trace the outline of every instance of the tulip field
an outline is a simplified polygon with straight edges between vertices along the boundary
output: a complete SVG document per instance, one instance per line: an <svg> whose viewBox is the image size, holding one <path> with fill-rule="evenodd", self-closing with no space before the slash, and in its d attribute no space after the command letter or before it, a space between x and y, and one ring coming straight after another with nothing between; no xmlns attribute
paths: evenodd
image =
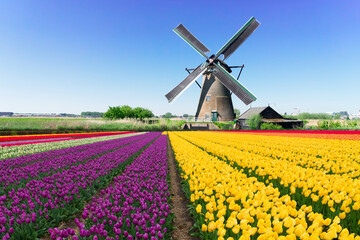
<svg viewBox="0 0 360 240"><path fill-rule="evenodd" d="M171 229L171 220L167 179L167 136L157 132L151 133L141 133L119 134L110 136L60 142L32 144L26 148L22 146L2 147L0 166L0 235L2 239L37 239L48 235L52 239L64 239L69 237L73 239L133 239L142 238L146 239L156 235L158 239L167 238ZM81 217L74 220L79 226L75 229L71 228L59 229L60 224L74 218L78 213ZM24 150L26 154L20 156L16 147ZM7 148L12 148L13 155L8 155ZM27 152L32 146L37 153Z"/></svg>
<svg viewBox="0 0 360 240"><path fill-rule="evenodd" d="M360 227L360 148L359 133L301 133L281 131L259 132L169 132L169 137L185 186L185 192L191 203L195 224L201 239L359 239Z"/></svg>
<svg viewBox="0 0 360 240"><path fill-rule="evenodd" d="M184 230L191 240L191 235L201 239L237 240L242 239L360 239L360 133L353 131L326 132L286 131L177 131L171 132L122 132L12 136L0 136L0 239L102 239L106 240L133 239L175 239L171 233L179 229L174 220L176 213L171 190L174 184L181 184L184 196L183 201L189 206L185 211L193 223L192 231ZM169 167L174 165L180 180L175 182Z"/></svg>

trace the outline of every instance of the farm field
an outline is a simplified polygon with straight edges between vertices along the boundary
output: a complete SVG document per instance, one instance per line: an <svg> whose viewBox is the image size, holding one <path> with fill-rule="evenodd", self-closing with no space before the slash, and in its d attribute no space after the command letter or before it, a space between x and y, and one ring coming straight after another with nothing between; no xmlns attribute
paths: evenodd
<svg viewBox="0 0 360 240"><path fill-rule="evenodd" d="M196 226L202 239L359 239L360 227L360 198L359 177L360 143L358 139L358 133L352 132L354 140L340 140L336 134L331 134L332 138L323 136L327 132L309 134L285 132L271 134L266 131L254 132L234 132L230 133L208 132L169 132L169 136L185 187L186 194L191 203Z"/></svg>
<svg viewBox="0 0 360 240"><path fill-rule="evenodd" d="M4 147L5 146L12 146L28 144L32 144L46 142L50 142L76 139L106 136L124 134L130 133L134 133L135 132L124 131L122 132L105 132L85 133L81 133L73 134L75 133L59 134L50 134L28 135L6 136L0 136L0 146Z"/></svg>
<svg viewBox="0 0 360 240"><path fill-rule="evenodd" d="M0 137L0 143L20 141L22 145L0 146L0 238L7 239L204 239L359 239L360 229L360 148L359 133L355 131L330 132L320 131L234 131L230 132L192 131L173 132L124 132L84 134ZM172 190L175 185L183 189L182 197ZM174 199L181 200L186 209L181 209ZM186 228L182 220L193 225ZM183 219L180 215L185 213L188 219ZM49 140L38 144L38 140ZM171 170L175 162L175 172Z"/></svg>
<svg viewBox="0 0 360 240"><path fill-rule="evenodd" d="M179 128L184 122L179 120L159 119L156 118L143 120L144 121L133 119L109 120L98 118L46 118L24 117L0 117L0 134L7 131L7 135L19 134L23 134L23 132L28 132L32 134L31 132L48 133L68 131L141 131L155 131L174 130L178 130Z"/></svg>

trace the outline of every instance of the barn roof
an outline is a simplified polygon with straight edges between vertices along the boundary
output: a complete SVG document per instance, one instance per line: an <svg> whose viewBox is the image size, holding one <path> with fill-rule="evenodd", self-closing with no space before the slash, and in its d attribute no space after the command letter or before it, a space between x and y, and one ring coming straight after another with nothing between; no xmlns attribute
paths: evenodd
<svg viewBox="0 0 360 240"><path fill-rule="evenodd" d="M250 108L241 115L240 114L239 119L248 119L252 116L258 114L259 114L267 108L268 107L253 107L255 108Z"/></svg>
<svg viewBox="0 0 360 240"><path fill-rule="evenodd" d="M283 119L283 117L277 112L272 108L269 106L265 106L267 107L257 107L248 109L248 110L241 115L240 115L238 119L248 119L252 116L258 114L260 115L262 119Z"/></svg>

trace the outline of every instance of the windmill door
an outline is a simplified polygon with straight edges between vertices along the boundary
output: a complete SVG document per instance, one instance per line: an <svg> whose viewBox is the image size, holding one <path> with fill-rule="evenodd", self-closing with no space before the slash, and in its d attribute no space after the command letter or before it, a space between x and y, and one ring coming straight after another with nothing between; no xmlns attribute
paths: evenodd
<svg viewBox="0 0 360 240"><path fill-rule="evenodd" d="M211 121L217 121L218 117L218 113L216 112L212 112L211 115Z"/></svg>

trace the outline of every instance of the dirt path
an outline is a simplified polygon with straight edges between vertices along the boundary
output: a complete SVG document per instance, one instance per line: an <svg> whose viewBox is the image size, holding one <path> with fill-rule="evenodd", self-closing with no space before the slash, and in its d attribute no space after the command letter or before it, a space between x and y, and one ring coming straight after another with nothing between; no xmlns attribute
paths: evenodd
<svg viewBox="0 0 360 240"><path fill-rule="evenodd" d="M172 239L177 240L197 240L200 238L190 236L189 232L194 223L192 218L189 216L190 214L186 205L190 204L186 198L182 190L180 183L181 181L180 176L176 168L176 164L170 142L168 137L168 157L170 174L171 188L171 203L172 207L171 209L175 216L173 221L173 225L174 229L172 235Z"/></svg>

